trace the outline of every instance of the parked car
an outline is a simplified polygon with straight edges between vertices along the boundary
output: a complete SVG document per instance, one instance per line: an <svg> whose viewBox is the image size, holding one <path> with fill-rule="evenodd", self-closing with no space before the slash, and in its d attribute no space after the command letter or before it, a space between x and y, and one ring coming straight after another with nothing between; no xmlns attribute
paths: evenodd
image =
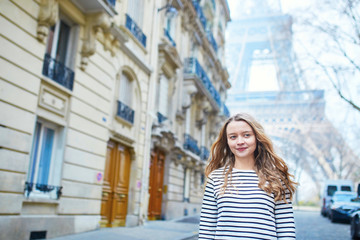
<svg viewBox="0 0 360 240"><path fill-rule="evenodd" d="M339 191L335 192L330 202L328 216L331 221L331 222L335 222L342 221L349 222L351 217L352 212L356 211L356 210L360 209L360 202L356 201L357 197L357 193L355 192L342 191Z"/></svg>
<svg viewBox="0 0 360 240"><path fill-rule="evenodd" d="M353 188L353 182L350 180L326 180L324 184L322 193L321 214L324 216L328 216L326 215L330 212L329 207L330 201L332 197L336 191L346 191L350 192L354 191Z"/></svg>
<svg viewBox="0 0 360 240"><path fill-rule="evenodd" d="M357 210L351 214L351 228L350 226L351 231L350 231L352 239L360 239L360 210ZM360 199L359 200L360 202Z"/></svg>

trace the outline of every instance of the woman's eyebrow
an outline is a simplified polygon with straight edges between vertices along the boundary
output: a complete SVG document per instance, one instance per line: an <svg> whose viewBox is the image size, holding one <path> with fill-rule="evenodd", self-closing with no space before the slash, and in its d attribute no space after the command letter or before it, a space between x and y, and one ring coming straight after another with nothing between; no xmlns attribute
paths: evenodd
<svg viewBox="0 0 360 240"><path fill-rule="evenodd" d="M246 130L239 133L242 133L240 134L247 133L252 133L252 131L250 130ZM231 132L226 134L229 136L232 135L235 135L239 132Z"/></svg>

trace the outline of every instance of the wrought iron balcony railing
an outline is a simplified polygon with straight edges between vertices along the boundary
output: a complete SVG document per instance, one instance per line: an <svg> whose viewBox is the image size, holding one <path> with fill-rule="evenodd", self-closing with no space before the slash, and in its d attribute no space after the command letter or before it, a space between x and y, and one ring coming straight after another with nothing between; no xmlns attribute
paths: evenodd
<svg viewBox="0 0 360 240"><path fill-rule="evenodd" d="M159 112L157 112L158 122L161 123L165 121L166 119L167 121L167 117L166 117Z"/></svg>
<svg viewBox="0 0 360 240"><path fill-rule="evenodd" d="M203 145L200 149L201 151L200 158L204 161L206 161L209 157L210 153L208 149L204 146Z"/></svg>
<svg viewBox="0 0 360 240"><path fill-rule="evenodd" d="M62 193L62 186L57 186L42 184L29 182L25 182L25 186L24 191L26 197L28 198L31 192L34 191L34 188L39 191L45 193L49 193L53 191L55 191L56 195L56 199L59 199Z"/></svg>
<svg viewBox="0 0 360 240"><path fill-rule="evenodd" d="M207 21L205 15L202 10L201 6L199 5L198 1L194 0L192 2L192 3L200 20L201 24L202 24L204 29L206 29Z"/></svg>
<svg viewBox="0 0 360 240"><path fill-rule="evenodd" d="M215 52L217 52L218 49L217 44L213 35L209 30L207 33L207 38L210 43L212 46Z"/></svg>
<svg viewBox="0 0 360 240"><path fill-rule="evenodd" d="M218 105L220 108L221 106L221 101L220 96L218 92L212 84L207 75L199 63L196 58L186 58L185 61L184 73L189 74L195 74L201 81L203 85L208 91Z"/></svg>
<svg viewBox="0 0 360 240"><path fill-rule="evenodd" d="M146 46L146 36L142 31L141 29L135 22L127 13L126 15L126 21L125 25L126 27L134 36L145 48Z"/></svg>
<svg viewBox="0 0 360 240"><path fill-rule="evenodd" d="M73 89L74 75L74 71L69 68L64 65L64 64L52 58L49 54L45 54L42 72L43 75L53 80L63 86L71 90Z"/></svg>
<svg viewBox="0 0 360 240"><path fill-rule="evenodd" d="M110 6L113 6L111 7L115 8L116 2L116 0L106 0Z"/></svg>
<svg viewBox="0 0 360 240"><path fill-rule="evenodd" d="M201 152L197 144L197 141L188 134L184 134L184 140L185 138L184 145L183 144L184 148L184 149L188 150L197 155L200 155Z"/></svg>
<svg viewBox="0 0 360 240"><path fill-rule="evenodd" d="M130 107L118 100L117 116L118 116L123 119L131 123L132 125L134 122L134 110L130 108Z"/></svg>
<svg viewBox="0 0 360 240"><path fill-rule="evenodd" d="M167 29L164 29L164 34L169 40L174 47L176 46L176 43L175 42L170 35Z"/></svg>

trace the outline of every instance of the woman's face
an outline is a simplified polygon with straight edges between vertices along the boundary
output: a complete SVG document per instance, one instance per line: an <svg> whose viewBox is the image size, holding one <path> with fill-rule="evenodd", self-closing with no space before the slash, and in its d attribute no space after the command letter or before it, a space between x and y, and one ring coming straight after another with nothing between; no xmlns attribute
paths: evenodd
<svg viewBox="0 0 360 240"><path fill-rule="evenodd" d="M252 129L249 124L244 121L233 121L228 124L226 129L227 139L227 143L231 151L235 156L235 160L254 160L254 153L256 149L256 138L254 133Z"/></svg>

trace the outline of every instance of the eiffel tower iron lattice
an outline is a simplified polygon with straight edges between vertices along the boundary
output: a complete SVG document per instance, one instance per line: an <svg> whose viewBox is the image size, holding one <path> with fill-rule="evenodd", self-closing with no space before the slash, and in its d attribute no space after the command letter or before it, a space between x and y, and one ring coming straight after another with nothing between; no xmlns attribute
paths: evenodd
<svg viewBox="0 0 360 240"><path fill-rule="evenodd" d="M228 94L227 105L232 114L239 112L247 112L255 116L263 125L266 131L273 139L285 159L290 160L289 164L295 171L295 175L299 175L301 170L307 171L319 190L322 181L326 179L353 178L356 164L359 158L347 144L341 135L326 117L325 112L324 90L303 90L294 66L294 55L292 47L292 16L282 13L280 4L276 1L271 5L269 1L257 0L256 4L248 5L249 9L243 9L243 13L249 13L244 18L232 20L228 27L227 52L227 59L232 87ZM250 69L253 64L267 64L271 63L275 66L277 82L279 87L278 91L249 92Z"/></svg>

